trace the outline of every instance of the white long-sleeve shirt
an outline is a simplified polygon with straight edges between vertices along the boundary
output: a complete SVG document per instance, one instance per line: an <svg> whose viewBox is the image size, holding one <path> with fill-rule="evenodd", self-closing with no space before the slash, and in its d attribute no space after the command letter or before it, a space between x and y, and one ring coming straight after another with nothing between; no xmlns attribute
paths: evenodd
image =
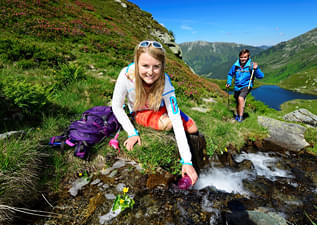
<svg viewBox="0 0 317 225"><path fill-rule="evenodd" d="M137 135L137 132L123 108L125 101L126 96L127 98L127 104L131 112L132 111L135 99L135 83L133 78L134 70L134 64L130 64L129 66L122 69L119 75L114 89L112 101L112 108L115 115L122 127L127 132L129 136ZM172 123L175 136L180 155L182 159L185 163L191 163L191 154L184 129L182 120L180 115L180 111L178 107L175 94L175 90L170 80L170 77L165 73L165 84L163 93L162 97L162 101L161 105L165 105L170 119Z"/></svg>

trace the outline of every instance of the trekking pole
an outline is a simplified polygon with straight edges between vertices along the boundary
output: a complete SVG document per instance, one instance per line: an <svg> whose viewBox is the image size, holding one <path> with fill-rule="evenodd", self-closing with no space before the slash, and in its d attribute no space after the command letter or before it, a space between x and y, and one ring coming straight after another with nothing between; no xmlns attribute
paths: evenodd
<svg viewBox="0 0 317 225"><path fill-rule="evenodd" d="M254 73L254 69L252 68L251 76L250 79L248 87L248 91L250 88L253 77ZM244 103L244 107L242 108L245 108L247 96L246 97Z"/></svg>
<svg viewBox="0 0 317 225"><path fill-rule="evenodd" d="M253 67L252 70L251 75L248 87L248 91L250 88L253 77L254 71Z"/></svg>
<svg viewBox="0 0 317 225"><path fill-rule="evenodd" d="M229 92L229 88L227 87L228 101L228 109L230 104Z"/></svg>

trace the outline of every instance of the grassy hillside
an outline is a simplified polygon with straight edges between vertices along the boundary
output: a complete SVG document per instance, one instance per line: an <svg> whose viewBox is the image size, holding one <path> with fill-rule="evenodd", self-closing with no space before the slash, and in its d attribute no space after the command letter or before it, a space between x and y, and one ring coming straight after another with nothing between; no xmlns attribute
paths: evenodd
<svg viewBox="0 0 317 225"><path fill-rule="evenodd" d="M43 140L47 142L49 137L62 134L71 121L79 119L82 112L93 106L100 105L108 105L111 100L115 82L120 70L133 60L133 49L138 42L145 39L156 39L149 34L155 29L163 33L168 31L152 18L151 14L140 10L137 6L127 1L99 0L76 1L64 0L60 1L48 0L34 1L14 0L5 0L0 2L1 15L0 20L0 115L2 119L0 126L0 133L15 130L22 130L21 134L10 138L0 140L0 205L32 207L33 201L42 198L40 193L46 193L53 198L65 182L76 179L77 171L87 170L93 172L110 164L110 159L118 154L106 144L108 140L91 148L91 159L86 161L73 157L73 148L64 152L39 144ZM193 74L188 66L178 58L165 46L167 51L167 70L175 87L180 108L194 119L200 130L206 137L208 154L221 153L226 149L239 149L244 145L246 140L254 140L266 136L266 131L256 123L257 115L267 114L276 117L281 116L269 108L249 97L246 112L248 116L244 123L234 123L232 119L234 104L232 96L229 103L224 91L211 81ZM158 132L137 126L144 144L128 154L122 146L121 156L132 158L140 162L147 171L153 172L160 166L172 173L176 174L181 172L173 132ZM0 223L13 217L13 211L0 208ZM121 145L128 136L122 131L118 139ZM203 107L208 113L193 110L193 107ZM216 103L202 100L214 98Z"/></svg>
<svg viewBox="0 0 317 225"><path fill-rule="evenodd" d="M279 85L284 88L294 90L303 93L317 95L317 66L313 66L313 67L304 70L291 75L285 79L280 81Z"/></svg>
<svg viewBox="0 0 317 225"><path fill-rule="evenodd" d="M239 53L241 49L246 48L250 50L252 56L257 54L265 49L265 47L257 47L239 44L232 43L228 43L199 41L193 42L186 42L180 44L183 54L183 58L186 63L198 74L205 77L216 79L226 79L226 76L233 63L237 60Z"/></svg>
<svg viewBox="0 0 317 225"><path fill-rule="evenodd" d="M0 139L0 201L1 205L25 206L34 200L40 198L40 192L56 192L64 179L74 179L78 170L94 170L97 160L101 157L116 154L103 142L91 150L92 160L87 162L73 157L73 149L64 153L39 144L42 139L48 143L48 138L62 134L72 120L79 119L82 112L93 106L109 104L116 79L121 68L132 62L134 46L143 39L156 39L149 34L155 29L163 33L168 31L156 22L149 13L142 11L135 5L127 1L117 2L112 0L68 1L25 1L21 0L13 1L7 0L0 3L1 16L0 21L0 114L1 118L0 133L21 130L20 134L8 139ZM167 70L175 86L180 105L185 112L192 106L202 102L201 97L221 97L222 93L218 86L192 73L190 69L165 46L167 51ZM168 155L161 153L166 147L166 142L157 142L156 138L170 140L171 133L164 133L157 134L150 131L142 135L144 145L128 157L140 159L146 169L164 165L177 173L180 167L178 162L176 145L172 144ZM0 223L12 218L13 211L0 208ZM142 156L143 152L151 151L158 152L152 156L162 156L153 160L150 156ZM121 144L128 137L122 131L119 139ZM137 128L143 132L144 128Z"/></svg>
<svg viewBox="0 0 317 225"><path fill-rule="evenodd" d="M260 64L265 74L264 82L280 84L284 87L290 89L298 89L303 92L317 94L316 89L311 82L316 79L317 55L317 28L286 42L283 42L264 51L257 55L256 59Z"/></svg>

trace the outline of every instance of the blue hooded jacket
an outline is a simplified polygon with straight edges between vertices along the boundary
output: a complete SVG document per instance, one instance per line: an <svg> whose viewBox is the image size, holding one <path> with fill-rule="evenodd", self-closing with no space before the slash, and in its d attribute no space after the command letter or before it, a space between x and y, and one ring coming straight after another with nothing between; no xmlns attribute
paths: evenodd
<svg viewBox="0 0 317 225"><path fill-rule="evenodd" d="M253 68L253 63L251 63L251 59L250 58L244 66L245 67L241 67L239 60L239 58L233 65L230 70L227 77L227 84L230 85L231 85L233 77L235 77L235 82L234 91L238 91L245 87L248 87L251 76L252 66ZM261 71L259 67L255 70L253 75L257 78L260 79L264 77L264 75L262 71ZM253 86L253 82L251 82L251 89Z"/></svg>

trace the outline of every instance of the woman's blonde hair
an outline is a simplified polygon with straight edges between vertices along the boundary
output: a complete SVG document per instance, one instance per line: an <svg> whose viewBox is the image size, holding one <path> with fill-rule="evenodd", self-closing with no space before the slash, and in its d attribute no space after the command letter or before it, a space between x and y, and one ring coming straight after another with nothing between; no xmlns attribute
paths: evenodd
<svg viewBox="0 0 317 225"><path fill-rule="evenodd" d="M164 89L165 79L165 52L163 48L156 48L151 45L147 47L140 47L137 45L134 52L135 72L135 89L136 95L134 105L134 111L137 111L144 107L146 103L149 108L155 111L158 111L160 106ZM141 78L139 74L139 70L138 66L141 53L147 53L153 57L161 62L161 74L158 80L153 83L149 92L147 93L144 87L144 82Z"/></svg>

